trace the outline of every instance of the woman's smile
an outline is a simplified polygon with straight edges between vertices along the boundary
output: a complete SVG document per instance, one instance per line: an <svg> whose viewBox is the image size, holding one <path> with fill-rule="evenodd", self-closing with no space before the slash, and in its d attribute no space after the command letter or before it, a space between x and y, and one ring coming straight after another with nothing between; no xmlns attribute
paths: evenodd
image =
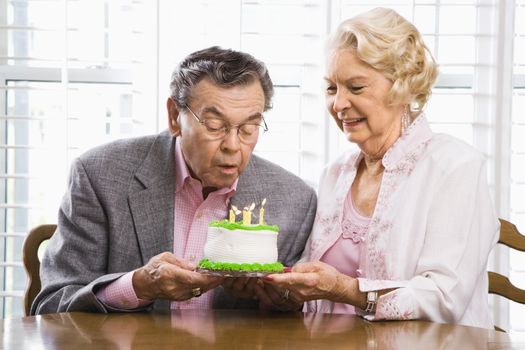
<svg viewBox="0 0 525 350"><path fill-rule="evenodd" d="M350 130L355 128L363 124L367 121L367 118L354 118L350 119L343 119L342 122L343 129L348 129Z"/></svg>

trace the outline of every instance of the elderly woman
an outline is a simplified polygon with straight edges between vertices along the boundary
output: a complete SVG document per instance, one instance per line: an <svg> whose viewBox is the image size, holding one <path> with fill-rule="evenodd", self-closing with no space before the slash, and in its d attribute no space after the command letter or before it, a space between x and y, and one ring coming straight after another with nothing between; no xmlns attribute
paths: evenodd
<svg viewBox="0 0 525 350"><path fill-rule="evenodd" d="M397 320L420 319L490 328L492 323L488 308L486 267L489 252L497 240L499 225L489 194L483 155L470 146L450 136L432 133L423 112L438 72L436 65L416 28L393 10L378 8L343 22L329 42L326 78L326 101L329 112L347 139L359 147L359 152L347 152L325 169L320 182L317 215L302 261L309 261L295 265L290 273L269 275L265 281L283 291L284 298L298 303L307 301L306 310L314 312L359 314L370 320Z"/></svg>

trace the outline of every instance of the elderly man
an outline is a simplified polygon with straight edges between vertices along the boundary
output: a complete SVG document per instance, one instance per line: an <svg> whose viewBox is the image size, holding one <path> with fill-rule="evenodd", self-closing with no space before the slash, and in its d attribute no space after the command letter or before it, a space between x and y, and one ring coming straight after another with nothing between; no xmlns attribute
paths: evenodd
<svg viewBox="0 0 525 350"><path fill-rule="evenodd" d="M288 267L299 259L311 229L316 207L315 192L298 178L279 167L252 154L260 134L267 129L263 113L270 108L273 88L265 65L248 54L212 47L189 55L172 74L171 95L167 102L170 129L154 136L117 141L88 151L73 163L68 188L59 212L58 228L49 243L41 267L42 289L32 305L32 314L68 311L117 312L150 309L223 308L256 308L258 302L285 309L288 301L280 300L284 294L252 278L230 280L201 274L195 271L195 265L202 256L209 221L226 218L230 203L239 207L268 198L266 221L280 226L278 245L279 260ZM289 308L298 307L290 303Z"/></svg>

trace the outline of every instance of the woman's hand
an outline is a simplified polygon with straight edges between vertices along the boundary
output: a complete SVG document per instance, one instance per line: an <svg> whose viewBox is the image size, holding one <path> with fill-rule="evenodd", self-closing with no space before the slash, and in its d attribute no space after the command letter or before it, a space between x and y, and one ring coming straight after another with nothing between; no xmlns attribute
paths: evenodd
<svg viewBox="0 0 525 350"><path fill-rule="evenodd" d="M269 275L265 278L265 282L289 290L288 297L300 302L319 299L325 299L337 302L351 304L362 308L366 303L366 294L359 291L357 279L351 277L343 274L330 265L320 262L311 262L296 264L290 273L276 274Z"/></svg>

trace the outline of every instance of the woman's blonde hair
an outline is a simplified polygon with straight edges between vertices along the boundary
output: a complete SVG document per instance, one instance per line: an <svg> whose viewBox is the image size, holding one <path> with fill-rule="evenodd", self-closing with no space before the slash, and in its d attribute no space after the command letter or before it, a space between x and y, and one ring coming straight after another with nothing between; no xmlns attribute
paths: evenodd
<svg viewBox="0 0 525 350"><path fill-rule="evenodd" d="M358 58L382 74L393 83L388 101L392 104L398 103L409 104L412 112L417 115L422 111L431 95L431 89L438 75L437 65L416 27L393 10L385 8L376 8L342 22L328 41L327 51L354 49Z"/></svg>

